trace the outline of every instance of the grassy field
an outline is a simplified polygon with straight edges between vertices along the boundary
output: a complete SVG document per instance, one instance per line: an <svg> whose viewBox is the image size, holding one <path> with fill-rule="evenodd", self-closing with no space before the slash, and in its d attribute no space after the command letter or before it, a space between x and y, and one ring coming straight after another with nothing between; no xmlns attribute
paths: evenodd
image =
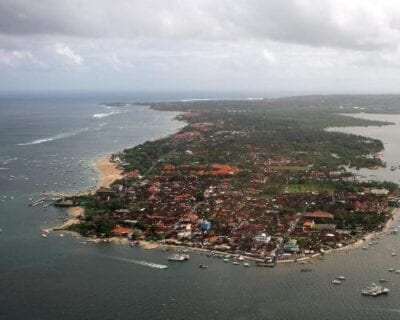
<svg viewBox="0 0 400 320"><path fill-rule="evenodd" d="M283 171L292 171L305 172L310 170L310 167L306 166L286 166L272 165L274 166L269 166L267 167L274 170Z"/></svg>
<svg viewBox="0 0 400 320"><path fill-rule="evenodd" d="M311 183L307 184L289 184L284 190L290 193L295 193L314 192L320 192L318 193L325 192L334 191L334 189L332 186L321 184L313 184Z"/></svg>

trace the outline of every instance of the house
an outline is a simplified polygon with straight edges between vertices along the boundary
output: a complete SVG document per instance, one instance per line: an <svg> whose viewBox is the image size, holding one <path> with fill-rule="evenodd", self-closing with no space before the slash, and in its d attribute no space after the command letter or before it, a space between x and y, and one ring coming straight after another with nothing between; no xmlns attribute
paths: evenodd
<svg viewBox="0 0 400 320"><path fill-rule="evenodd" d="M133 233L133 229L129 227L126 227L118 226L113 229L112 230L112 234L115 236L123 236L127 237L129 236Z"/></svg>
<svg viewBox="0 0 400 320"><path fill-rule="evenodd" d="M315 221L311 219L308 219L304 221L303 226L306 229L314 229L315 227Z"/></svg>
<svg viewBox="0 0 400 320"><path fill-rule="evenodd" d="M322 220L333 220L334 218L335 217L331 214L327 212L321 210L317 210L313 212L308 212L303 215L303 218L307 219Z"/></svg>
<svg viewBox="0 0 400 320"><path fill-rule="evenodd" d="M271 238L271 236L267 236L265 233L261 233L261 234L254 237L254 240L261 243L268 244L270 242Z"/></svg>
<svg viewBox="0 0 400 320"><path fill-rule="evenodd" d="M292 239L285 243L283 249L283 250L288 253L297 253L299 251L299 247L297 243L297 240L293 239Z"/></svg>

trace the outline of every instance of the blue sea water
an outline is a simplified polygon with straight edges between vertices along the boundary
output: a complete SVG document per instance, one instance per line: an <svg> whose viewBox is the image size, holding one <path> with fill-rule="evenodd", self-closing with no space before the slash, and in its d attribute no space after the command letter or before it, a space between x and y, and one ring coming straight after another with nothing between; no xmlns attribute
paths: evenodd
<svg viewBox="0 0 400 320"><path fill-rule="evenodd" d="M71 192L87 190L95 185L97 177L91 163L99 157L176 131L183 123L172 120L176 113L154 111L144 106L129 104L119 107L107 107L100 103L107 101L140 101L185 99L191 96L173 95L166 96L145 93L140 95L126 94L7 96L0 97L0 219L0 319L215 319L400 319L400 275L386 272L390 266L400 270L400 258L391 256L392 249L400 253L400 236L383 236L378 245L366 251L360 249L327 256L324 261L314 260L312 273L301 273L299 265L286 265L270 269L236 266L192 252L190 261L182 264L168 263L164 252L113 244L84 244L81 238L69 234L51 233L47 239L41 236L41 228L52 227L65 217L65 211L51 207L28 207L31 198L38 199L42 191ZM391 291L388 296L374 299L360 296L360 289L381 278L386 278ZM333 286L330 281L341 273L348 278L341 286ZM388 128L380 138L391 137L400 131L398 126ZM386 154L390 157L392 150L398 150L399 142L394 142L387 146ZM170 264L167 270L155 268L153 264ZM206 271L198 268L198 264L206 264L210 267Z"/></svg>

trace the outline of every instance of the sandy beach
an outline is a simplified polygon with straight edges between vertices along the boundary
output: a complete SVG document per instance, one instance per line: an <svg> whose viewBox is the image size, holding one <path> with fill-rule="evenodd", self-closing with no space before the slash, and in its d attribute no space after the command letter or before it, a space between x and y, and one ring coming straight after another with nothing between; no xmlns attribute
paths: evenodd
<svg viewBox="0 0 400 320"><path fill-rule="evenodd" d="M106 156L101 158L94 163L94 166L96 170L99 174L99 178L97 184L96 189L103 187L107 187L111 185L114 181L120 179L122 176L122 170L117 167L116 163L115 163L111 161L111 156Z"/></svg>

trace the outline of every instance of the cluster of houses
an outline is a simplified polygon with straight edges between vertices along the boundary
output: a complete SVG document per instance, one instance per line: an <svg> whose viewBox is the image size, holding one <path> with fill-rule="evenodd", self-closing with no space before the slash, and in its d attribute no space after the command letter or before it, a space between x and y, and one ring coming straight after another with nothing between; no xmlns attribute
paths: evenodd
<svg viewBox="0 0 400 320"><path fill-rule="evenodd" d="M246 152L235 158L245 163L252 163L247 168L236 162L229 164L229 157L225 163L217 162L203 163L187 161L183 163L162 162L157 172L145 175L138 171L125 172L125 176L110 187L99 189L94 196L98 206L108 208L107 218L115 222L115 227L111 230L113 235L139 239L156 240L169 244L182 245L243 254L263 259L272 253L281 258L302 254L311 254L322 249L328 249L348 244L367 231L365 224L359 222L361 217L371 215L378 218L371 220L375 229L388 215L389 206L397 203L385 189L366 189L361 192L326 190L291 192L288 187L294 184L313 182L329 182L350 179L345 171L316 170L308 161L268 157L259 147L244 145ZM179 151L174 150L174 154L185 154L184 160L199 153L206 154L204 143L217 144L225 139L244 134L240 131L224 130L224 122L214 123L193 123L180 132L171 136L171 143L179 145ZM266 190L278 182L284 188L266 195Z"/></svg>
<svg viewBox="0 0 400 320"><path fill-rule="evenodd" d="M388 195L386 191L366 190L362 193L340 192L329 192L283 193L271 198L256 194L259 184L268 183L268 179L252 179L250 184L254 190L247 188L237 189L233 187L236 175L241 171L236 167L224 164L212 164L208 165L188 164L176 166L167 163L160 172L150 178L144 178L137 172L128 172L124 178L109 188L99 189L95 196L98 202L104 204L115 202L120 207L109 214L110 218L115 220L116 226L111 232L116 236L126 236L135 239L154 239L169 244L182 245L243 254L259 258L265 257L273 253L282 257L314 252L348 244L354 240L354 227L337 220L338 213L358 215L363 214L386 215L388 210ZM362 225L357 225L363 232Z"/></svg>

